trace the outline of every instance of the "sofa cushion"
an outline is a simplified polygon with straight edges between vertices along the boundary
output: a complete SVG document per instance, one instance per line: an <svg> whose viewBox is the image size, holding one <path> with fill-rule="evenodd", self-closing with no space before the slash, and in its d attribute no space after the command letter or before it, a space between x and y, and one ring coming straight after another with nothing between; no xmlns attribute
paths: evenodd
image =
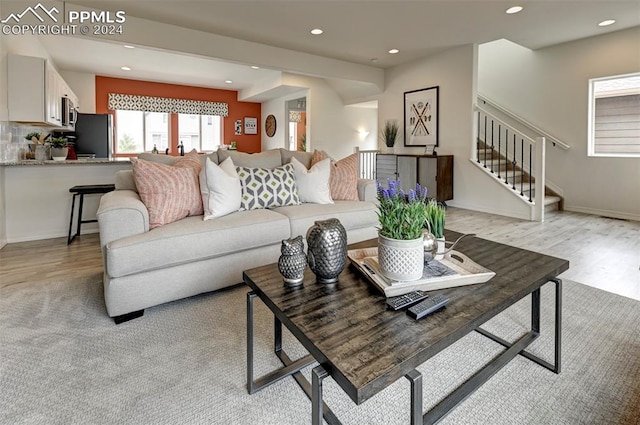
<svg viewBox="0 0 640 425"><path fill-rule="evenodd" d="M311 167L311 161L312 155L310 152L298 151L291 151L286 149L280 148L282 165L290 163L292 158L295 158L301 163L308 169Z"/></svg>
<svg viewBox="0 0 640 425"><path fill-rule="evenodd" d="M204 211L204 220L212 219L226 215L239 210L241 206L241 184L235 167L231 159L227 158L219 166L215 164L209 159L206 160L205 165L200 173L200 187Z"/></svg>
<svg viewBox="0 0 640 425"><path fill-rule="evenodd" d="M135 184L142 200L149 212L150 229L167 224L188 216L203 214L202 199L199 186L199 175L201 167L197 154L188 154L175 161L173 165L152 162L136 158L131 159Z"/></svg>
<svg viewBox="0 0 640 425"><path fill-rule="evenodd" d="M220 163L229 157L231 157L235 165L240 167L263 168L271 169L282 165L280 152L278 149L274 149L252 154L239 152L231 150L217 150L219 163Z"/></svg>
<svg viewBox="0 0 640 425"><path fill-rule="evenodd" d="M355 153L335 162L332 162L330 184L332 200L358 200L358 187L357 189L359 167L358 166L358 153ZM313 154L311 162L312 166L321 161L329 157L325 152L316 150Z"/></svg>
<svg viewBox="0 0 640 425"><path fill-rule="evenodd" d="M168 165L172 165L181 157L168 155L143 152L138 155L138 159L141 159L146 161Z"/></svg>
<svg viewBox="0 0 640 425"><path fill-rule="evenodd" d="M242 201L241 210L249 210L263 208L270 208L289 205L297 205L300 203L295 180L293 165L287 164L273 169L261 168L237 167L242 189Z"/></svg>
<svg viewBox="0 0 640 425"><path fill-rule="evenodd" d="M329 183L331 168L330 158L328 158L317 163L309 170L293 156L290 162L294 169L296 184L300 201L304 203L333 204Z"/></svg>
<svg viewBox="0 0 640 425"><path fill-rule="evenodd" d="M275 244L280 245L282 240L290 237L289 221L285 216L269 210L253 210L233 213L216 219L204 221L202 216L189 217L154 229L145 233L124 238L108 243L105 248L107 274L111 277L119 277L133 274L226 255L246 250ZM238 283L243 279L239 272Z"/></svg>
<svg viewBox="0 0 640 425"><path fill-rule="evenodd" d="M307 203L296 206L287 206L274 209L274 211L289 217L291 229L290 231L292 237L299 235L305 236L308 229L313 225L316 220L325 220L331 218L338 218L347 231L363 228L376 226L378 224L377 209L373 202L351 201L334 201L334 204L315 204Z"/></svg>

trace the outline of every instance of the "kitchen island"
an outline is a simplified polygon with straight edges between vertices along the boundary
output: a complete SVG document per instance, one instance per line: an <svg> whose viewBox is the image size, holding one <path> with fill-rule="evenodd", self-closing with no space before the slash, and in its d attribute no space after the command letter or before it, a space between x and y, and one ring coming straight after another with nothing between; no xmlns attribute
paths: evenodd
<svg viewBox="0 0 640 425"><path fill-rule="evenodd" d="M130 160L92 159L81 159L79 160L53 161L42 161L28 160L5 162L0 162L0 203L4 205L5 235L0 235L0 247L6 243L36 240L67 236L71 206L72 195L68 189L77 185L105 184L114 183L117 171L131 169ZM88 219L94 218L98 207L100 196L85 196L83 218ZM82 234L94 233L98 231L97 223L82 225Z"/></svg>

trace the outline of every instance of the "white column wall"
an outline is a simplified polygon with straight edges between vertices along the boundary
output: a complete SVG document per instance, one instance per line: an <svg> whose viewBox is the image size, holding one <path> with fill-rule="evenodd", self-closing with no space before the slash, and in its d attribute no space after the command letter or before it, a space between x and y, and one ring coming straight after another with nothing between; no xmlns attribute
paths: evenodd
<svg viewBox="0 0 640 425"><path fill-rule="evenodd" d="M345 106L337 92L324 79L287 74L283 74L283 83L288 86L301 87L300 92L262 103L262 124L268 114L273 114L277 120L276 134L270 139L262 129L262 150L285 147L285 133L284 126L288 125L288 119L285 106L286 101L306 96L307 102L307 148L310 152L316 149L325 151L335 159L340 159L354 152L356 145L362 150L377 149L377 109ZM363 140L358 132L362 130L370 132Z"/></svg>
<svg viewBox="0 0 640 425"><path fill-rule="evenodd" d="M565 199L564 208L568 210L621 218L640 220L640 158L587 157L588 111L588 80L592 78L640 72L640 27L611 33L533 51L504 40L482 45L479 49L478 86L479 92L570 145L568 152L548 145L546 169L549 183L560 188Z"/></svg>
<svg viewBox="0 0 640 425"><path fill-rule="evenodd" d="M477 46L466 45L408 64L392 68L387 71L385 92L379 99L379 127L388 119L398 119L399 125L403 128L404 100L404 92L428 87L439 86L439 141L438 154L454 154L454 199L447 204L454 206L526 219L530 219L530 207L496 183L470 162L474 137L474 118L473 107L476 96L476 66ZM425 148L404 147L404 133L396 141L395 153L423 154Z"/></svg>

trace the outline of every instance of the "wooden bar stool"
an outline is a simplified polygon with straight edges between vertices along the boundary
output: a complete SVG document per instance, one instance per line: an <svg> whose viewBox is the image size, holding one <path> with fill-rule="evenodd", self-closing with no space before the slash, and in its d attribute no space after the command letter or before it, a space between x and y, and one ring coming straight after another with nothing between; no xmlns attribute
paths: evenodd
<svg viewBox="0 0 640 425"><path fill-rule="evenodd" d="M75 237L80 235L81 231L81 225L85 223L90 223L97 222L97 219L87 220L83 220L82 218L84 195L97 194L103 194L115 190L115 184L102 184L98 185L84 185L74 186L68 190L73 194L72 205L70 218L68 236L68 245L72 242ZM74 216L75 202L78 195L80 196L78 211L77 229L76 233L72 236L73 220Z"/></svg>

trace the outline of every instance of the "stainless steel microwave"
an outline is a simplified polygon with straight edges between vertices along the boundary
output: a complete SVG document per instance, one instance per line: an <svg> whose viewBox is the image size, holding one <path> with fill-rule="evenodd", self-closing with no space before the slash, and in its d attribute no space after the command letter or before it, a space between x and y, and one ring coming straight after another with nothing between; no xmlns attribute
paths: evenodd
<svg viewBox="0 0 640 425"><path fill-rule="evenodd" d="M77 112L76 107L73 102L69 97L62 97L62 126L75 126L77 116Z"/></svg>

